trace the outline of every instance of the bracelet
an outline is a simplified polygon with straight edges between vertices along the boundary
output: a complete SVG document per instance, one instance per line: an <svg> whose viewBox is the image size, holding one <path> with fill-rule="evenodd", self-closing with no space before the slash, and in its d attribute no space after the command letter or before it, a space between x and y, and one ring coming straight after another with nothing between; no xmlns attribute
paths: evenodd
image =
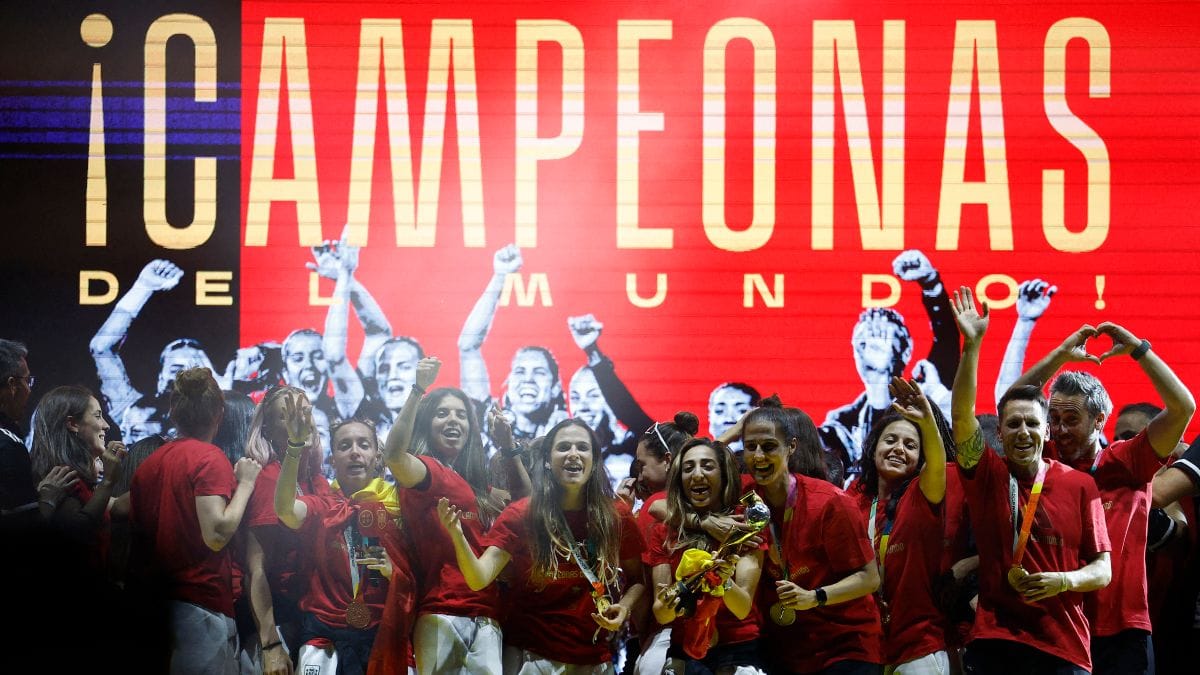
<svg viewBox="0 0 1200 675"><path fill-rule="evenodd" d="M59 504L54 501L43 499L39 499L39 503L44 504L49 506L53 509L57 509Z"/></svg>
<svg viewBox="0 0 1200 675"><path fill-rule="evenodd" d="M1151 343L1147 340L1143 339L1139 345L1130 352L1130 357L1134 360L1140 360L1144 355L1150 351L1151 347Z"/></svg>
<svg viewBox="0 0 1200 675"><path fill-rule="evenodd" d="M423 387L418 384L414 383L411 388L411 390L417 392L423 396L427 390Z"/></svg>
<svg viewBox="0 0 1200 675"><path fill-rule="evenodd" d="M1060 573L1062 588L1059 593L1065 593L1068 589L1068 585L1067 574L1064 572Z"/></svg>
<svg viewBox="0 0 1200 675"><path fill-rule="evenodd" d="M266 645L262 646L262 651L267 651L276 647L280 647L283 644L281 640L277 640Z"/></svg>
<svg viewBox="0 0 1200 675"><path fill-rule="evenodd" d="M304 448L307 444L307 439L296 440L289 438L287 444L288 448L295 449L300 449Z"/></svg>

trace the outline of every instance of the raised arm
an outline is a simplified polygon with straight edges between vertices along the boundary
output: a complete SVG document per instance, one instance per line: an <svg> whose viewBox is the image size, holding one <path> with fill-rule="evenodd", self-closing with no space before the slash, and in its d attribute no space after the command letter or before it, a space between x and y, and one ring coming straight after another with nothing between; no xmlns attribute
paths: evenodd
<svg viewBox="0 0 1200 675"><path fill-rule="evenodd" d="M327 314L323 338L323 347L334 388L334 398L339 414L345 418L353 417L365 394L361 379L347 358L347 335L351 288L355 284L354 275L358 261L357 249L339 249L337 256L339 264L333 299Z"/></svg>
<svg viewBox="0 0 1200 675"><path fill-rule="evenodd" d="M946 488L946 453L944 444L928 399L923 394L915 381L906 381L896 376L891 383L891 393L895 399L892 406L895 411L918 427L922 442L922 451L925 461L918 479L918 483L924 497L932 504L940 504L944 499Z"/></svg>
<svg viewBox="0 0 1200 675"><path fill-rule="evenodd" d="M930 322L932 342L926 358L937 370L938 380L943 383L952 381L956 372L959 356L959 339L952 320L949 296L939 274L925 254L918 250L912 249L903 252L893 260L893 272L901 280L918 282L922 293L922 302Z"/></svg>
<svg viewBox="0 0 1200 675"><path fill-rule="evenodd" d="M296 498L299 467L306 448L311 442L311 431L314 427L311 416L311 408L301 405L294 393L286 393L283 400L285 418L284 422L288 433L288 445L281 462L280 474L277 481L274 498L274 510L280 521L293 530L300 529L307 516L307 504Z"/></svg>
<svg viewBox="0 0 1200 675"><path fill-rule="evenodd" d="M457 508L449 503L447 498L443 497L439 500L437 509L440 522L448 533L455 549L457 563L469 587L476 591L481 590L491 584L512 558L508 553L494 546L489 546L481 556L476 556L470 545L466 540L461 525L461 514Z"/></svg>
<svg viewBox="0 0 1200 675"><path fill-rule="evenodd" d="M1085 324L1069 336L1058 346L1023 373L1012 383L1010 388L1029 385L1042 389L1064 364L1075 362L1087 362L1099 364L1101 359L1086 352L1086 342L1097 335L1097 329L1090 325Z"/></svg>
<svg viewBox="0 0 1200 675"><path fill-rule="evenodd" d="M253 491L256 479L262 468L255 460L243 456L234 467L237 486L231 499L227 503L222 495L207 495L195 497L198 518L204 543L213 551L221 551L237 532L250 496Z"/></svg>
<svg viewBox="0 0 1200 675"><path fill-rule="evenodd" d="M410 450L414 431L414 424L421 397L435 381L440 368L440 360L435 357L426 357L419 361L416 368L415 382L385 441L384 450L385 461L396 480L403 487L412 487L423 481L427 473L427 469L423 463L410 454Z"/></svg>
<svg viewBox="0 0 1200 675"><path fill-rule="evenodd" d="M392 328L384 312L364 285L354 277L349 285L349 298L364 332L364 340L357 365L359 372L371 373L374 366L374 355L382 344L393 336ZM329 243L313 248L314 262L307 263L308 269L336 282L343 264L342 259L352 257L356 269L360 248L349 243L348 232L344 230L335 250Z"/></svg>
<svg viewBox="0 0 1200 675"><path fill-rule="evenodd" d="M584 353L606 403L620 422L635 433L652 425L654 421L642 408L622 381L617 377L612 361L599 350L598 341L604 326L591 314L568 318L568 325L575 343Z"/></svg>
<svg viewBox="0 0 1200 675"><path fill-rule="evenodd" d="M994 389L994 399L998 402L1022 373L1028 344L1036 322L1048 307L1058 288L1040 279L1022 281L1018 289L1016 309L1018 317L1006 348Z"/></svg>
<svg viewBox="0 0 1200 675"><path fill-rule="evenodd" d="M485 361L482 356L481 349L493 322L507 275L519 271L523 263L520 251L515 245L510 244L496 252L493 259L493 274L485 289L465 321L458 340L462 389L472 399L478 401L488 401L491 396L490 382Z"/></svg>
<svg viewBox="0 0 1200 675"><path fill-rule="evenodd" d="M501 459L510 491L510 498L514 501L531 495L532 489L530 476L522 460L523 453L513 437L511 426L505 416L497 408L493 407L488 411L488 433L493 445L497 448L501 455Z"/></svg>
<svg viewBox="0 0 1200 675"><path fill-rule="evenodd" d="M115 305L112 312L90 341L89 348L97 369L102 394L108 402L110 416L116 420L131 405L142 396L131 384L125 365L119 354L120 347L126 338L132 322L155 292L173 289L184 275L182 269L167 260L152 260L145 266L131 288Z"/></svg>
<svg viewBox="0 0 1200 675"><path fill-rule="evenodd" d="M952 309L956 323L963 338L963 350L952 389L952 428L957 448L956 459L961 469L972 470L977 465L986 449L981 429L975 417L975 407L977 392L978 366L980 347L989 322L987 303L981 303L980 309L976 308L975 301L970 288L963 286L952 297Z"/></svg>
<svg viewBox="0 0 1200 675"><path fill-rule="evenodd" d="M1164 409L1153 418L1146 429L1147 436L1159 457L1167 458L1179 442L1196 409L1195 400L1187 388L1172 370L1150 347L1149 341L1139 339L1122 326L1106 321L1096 328L1098 333L1112 338L1113 347L1099 357L1101 361L1117 355L1129 355L1135 360L1152 384L1164 404Z"/></svg>

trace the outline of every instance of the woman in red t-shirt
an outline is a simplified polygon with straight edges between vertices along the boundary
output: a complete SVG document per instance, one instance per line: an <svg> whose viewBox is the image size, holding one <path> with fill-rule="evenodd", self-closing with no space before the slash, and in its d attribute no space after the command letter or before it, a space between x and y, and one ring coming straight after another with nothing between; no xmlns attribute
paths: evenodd
<svg viewBox="0 0 1200 675"><path fill-rule="evenodd" d="M692 550L714 553L721 551L721 542L702 532L693 532L684 527L689 518L698 520L710 515L730 515L738 511L741 481L736 462L730 450L723 443L697 437L684 444L671 464L667 486L668 513L666 522L657 524L647 544L656 595L652 608L658 621L673 627L666 668L661 672L683 675L689 659L699 660L716 675L728 675L740 667L759 669L766 667L758 653L759 614L754 611L753 602L761 570L762 549L738 557L736 548L724 551L704 576L706 591L689 587L682 593L669 597L668 589L678 590L676 574L685 555L693 556Z"/></svg>
<svg viewBox="0 0 1200 675"><path fill-rule="evenodd" d="M759 606L767 609L766 640L775 669L788 672L819 673L830 669L852 675L881 673L881 630L878 611L871 595L878 587L879 577L866 527L855 502L838 488L825 481L794 473L789 462L798 450L798 436L778 402L765 401L743 419L744 461L758 493L771 509L771 546L764 567L772 583L759 584Z"/></svg>
<svg viewBox="0 0 1200 675"><path fill-rule="evenodd" d="M314 569L299 606L302 612L298 672L327 669L345 675L365 674L388 594L388 579L404 584L406 596L412 592L411 576L398 536L401 512L396 487L381 479L382 457L372 423L352 418L331 427L331 462L335 479L328 493L298 496L295 488L303 450L313 429L310 414L295 394L284 398L289 438L274 496L275 510L281 522L299 534L313 554ZM399 638L406 643L409 625L404 621L387 639Z"/></svg>
<svg viewBox="0 0 1200 675"><path fill-rule="evenodd" d="M237 673L237 633L234 615L229 544L237 532L261 467L252 458L242 457L232 469L224 453L211 443L225 409L221 391L208 368L193 368L178 373L171 391L171 420L181 436L149 456L135 472L130 490L130 513L133 530L132 566L139 572L130 576L130 585L141 585L141 592L171 599L171 673Z"/></svg>
<svg viewBox="0 0 1200 675"><path fill-rule="evenodd" d="M458 388L438 388L421 397L435 380L441 361L429 356L418 361L415 383L388 436L384 456L400 490L406 532L420 556L412 561L417 584L417 617L413 631L413 648L418 674L467 672L499 675L502 668L502 645L498 590L470 588L455 562L454 544L437 521L438 498L446 498L467 517L467 538L475 545L503 507L503 499L488 483L486 452L473 402ZM494 414L489 420L494 440L513 470L527 481L523 466L513 450L511 434L501 415Z"/></svg>
<svg viewBox="0 0 1200 675"><path fill-rule="evenodd" d="M604 635L616 635L642 594L641 537L629 511L616 508L595 434L581 419L567 419L551 428L533 460L533 496L513 503L500 516L482 543L485 551L479 557L463 534L463 512L445 499L439 500L438 515L453 543L457 561L470 588L487 588L511 562L505 631L505 673L569 672L575 674L612 673L611 652ZM631 582L620 594L621 576Z"/></svg>
<svg viewBox="0 0 1200 675"><path fill-rule="evenodd" d="M264 675L287 675L292 670L288 648L297 649L300 624L299 602L308 588L308 577L311 572L308 553L295 532L281 524L276 514L273 501L288 441L286 398L291 395L300 408L311 411L311 405L302 389L291 386L278 386L269 391L255 410L246 441L245 454L263 466L256 489L248 504L245 519L244 553L246 594L257 631L257 644L254 649L247 649L252 655L261 653L261 663ZM328 486L319 468L323 452L318 435L310 417L306 417L311 427L297 461L298 467L293 488L303 495L328 493Z"/></svg>
<svg viewBox="0 0 1200 675"><path fill-rule="evenodd" d="M50 521L92 553L90 563L100 571L106 562L109 537L109 508L114 486L120 478L126 449L120 441L105 442L105 434L109 428L98 400L85 388L78 386L62 386L49 391L41 400L34 415L33 441L30 456L34 482L42 481L57 466L69 467L79 479L62 492L61 500L54 504ZM95 462L98 457L103 465L102 475L97 475Z"/></svg>
<svg viewBox="0 0 1200 675"><path fill-rule="evenodd" d="M866 517L868 532L879 561L881 584L879 596L884 632L884 660L899 673L949 672L949 661L944 637L945 619L935 597L935 581L939 578L944 541L944 502L946 495L947 442L952 443L948 426L915 383L893 378L890 391L895 398L891 409L876 422L863 445L862 477L853 490Z"/></svg>

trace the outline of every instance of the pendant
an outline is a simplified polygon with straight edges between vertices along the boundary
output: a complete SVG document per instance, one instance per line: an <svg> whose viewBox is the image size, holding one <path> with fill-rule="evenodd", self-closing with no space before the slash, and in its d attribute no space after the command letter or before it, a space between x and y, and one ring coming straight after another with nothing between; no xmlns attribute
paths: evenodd
<svg viewBox="0 0 1200 675"><path fill-rule="evenodd" d="M1014 589L1019 591L1018 584L1030 574L1020 565L1014 565L1008 570L1007 577L1007 581Z"/></svg>
<svg viewBox="0 0 1200 675"><path fill-rule="evenodd" d="M879 606L882 624L886 626L890 623L890 611L889 604L885 601L879 599Z"/></svg>
<svg viewBox="0 0 1200 675"><path fill-rule="evenodd" d="M772 621L776 624L782 626L788 626L793 624L796 619L796 613L794 609L787 607L781 602L775 602L769 609L769 614Z"/></svg>
<svg viewBox="0 0 1200 675"><path fill-rule="evenodd" d="M371 612L367 605L359 598L355 598L346 608L345 615L347 625L356 629L363 629L370 625L371 619Z"/></svg>

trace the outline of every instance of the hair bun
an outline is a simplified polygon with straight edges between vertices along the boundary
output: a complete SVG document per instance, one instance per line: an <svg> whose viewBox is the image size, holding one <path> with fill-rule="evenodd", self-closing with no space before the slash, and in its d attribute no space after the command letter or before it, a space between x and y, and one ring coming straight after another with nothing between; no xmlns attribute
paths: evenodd
<svg viewBox="0 0 1200 675"><path fill-rule="evenodd" d="M207 390L212 377L211 373L207 368L197 367L181 371L176 377L174 383L175 390L181 395L188 398L194 398L202 396Z"/></svg>
<svg viewBox="0 0 1200 675"><path fill-rule="evenodd" d="M783 404L778 394L775 393L770 396L762 399L759 403L760 407L783 409Z"/></svg>
<svg viewBox="0 0 1200 675"><path fill-rule="evenodd" d="M688 411L680 411L675 414L674 419L675 426L682 431L694 437L699 430L699 420L696 415Z"/></svg>

